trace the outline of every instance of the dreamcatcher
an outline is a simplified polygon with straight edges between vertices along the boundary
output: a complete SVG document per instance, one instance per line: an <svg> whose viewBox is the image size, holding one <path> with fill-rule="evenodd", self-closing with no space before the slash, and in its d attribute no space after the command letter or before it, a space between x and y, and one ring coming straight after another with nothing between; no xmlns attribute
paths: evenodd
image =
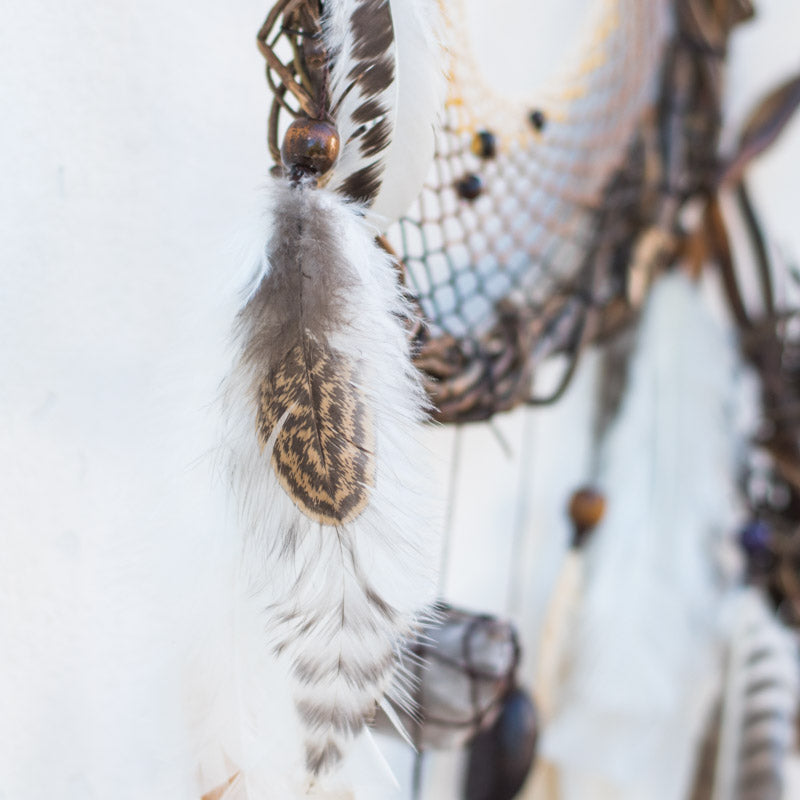
<svg viewBox="0 0 800 800"><path fill-rule="evenodd" d="M374 0L279 0L257 36L273 97L268 126L269 149L276 162L267 191L264 248L237 320L239 355L226 391L232 473L247 535L247 573L273 648L291 674L293 700L304 744L307 791L338 798L341 765L381 709L378 723L421 747L456 746L473 739L467 794L471 798L513 797L525 781L537 732L533 708L515 673L519 655L515 633L503 622L435 603L437 547L426 509L425 453L418 434L427 417L451 423L485 419L516 406L555 402L565 392L582 351L635 320L656 277L682 259L697 273L707 257L730 260L715 199L719 187L739 180L746 161L773 137L799 100L795 83L767 101L747 130L739 153L719 170L721 71L729 31L752 12L745 0L612 0L597 2L576 57L552 84L524 101L511 101L487 86L465 46L464 11L458 5ZM496 747L514 725L525 729L525 769L498 768L497 783L480 790L488 768L517 754ZM543 398L530 393L536 365L555 353L566 354L568 365L554 392ZM754 338L753 361L775 365L758 347L791 348L767 290L769 335ZM246 796L259 761L244 759L213 797ZM599 522L596 496L586 493L571 511L580 534ZM788 356L780 362L775 397L794 376ZM705 205L703 224L687 222L686 207L701 198ZM739 309L735 278L726 260L723 270L734 310ZM742 641L759 637L759 611L752 611ZM780 470L783 440L778 431L769 444ZM665 301L691 304L680 287ZM737 639L731 658L747 662Z"/></svg>

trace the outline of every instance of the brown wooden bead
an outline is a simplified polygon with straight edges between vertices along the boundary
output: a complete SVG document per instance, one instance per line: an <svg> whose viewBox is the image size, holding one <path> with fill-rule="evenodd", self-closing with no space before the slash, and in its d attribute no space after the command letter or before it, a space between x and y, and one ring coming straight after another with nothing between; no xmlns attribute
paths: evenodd
<svg viewBox="0 0 800 800"><path fill-rule="evenodd" d="M582 487L574 492L569 502L569 514L575 529L575 538L572 545L579 547L588 533L598 525L604 516L606 503L604 495L592 487Z"/></svg>
<svg viewBox="0 0 800 800"><path fill-rule="evenodd" d="M304 118L298 118L291 123L285 134L281 148L281 155L284 164L291 173L299 172L321 176L330 170L338 157L340 142L339 135L334 125L327 121Z"/></svg>

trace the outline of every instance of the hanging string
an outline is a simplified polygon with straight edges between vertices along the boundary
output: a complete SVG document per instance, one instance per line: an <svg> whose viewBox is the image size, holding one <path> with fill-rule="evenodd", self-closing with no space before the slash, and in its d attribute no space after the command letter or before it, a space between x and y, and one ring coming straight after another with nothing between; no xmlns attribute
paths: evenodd
<svg viewBox="0 0 800 800"><path fill-rule="evenodd" d="M422 750L417 750L414 757L412 779L412 800L421 800L422 778L422 771L424 754Z"/></svg>
<svg viewBox="0 0 800 800"><path fill-rule="evenodd" d="M524 565L521 557L526 541L526 531L529 518L529 496L532 484L534 427L533 412L526 409L523 413L522 441L521 445L513 535L510 554L508 590L505 605L506 614L509 618L519 619L522 609L522 593L521 588Z"/></svg>
<svg viewBox="0 0 800 800"><path fill-rule="evenodd" d="M457 425L455 429L451 454L446 503L439 568L438 595L443 596L447 581L447 575L449 564L453 524L455 512L455 504L462 446L462 425Z"/></svg>
<svg viewBox="0 0 800 800"><path fill-rule="evenodd" d="M510 443L496 422L494 416L487 421L489 431L494 435L496 441L505 456L509 460L513 458L514 452Z"/></svg>
<svg viewBox="0 0 800 800"><path fill-rule="evenodd" d="M440 598L444 596L447 581L457 489L462 446L462 425L456 425L453 435L453 440L450 457L445 512L442 534L442 542L440 554L437 594ZM412 769L411 800L421 800L422 793L424 752L419 746L415 752Z"/></svg>

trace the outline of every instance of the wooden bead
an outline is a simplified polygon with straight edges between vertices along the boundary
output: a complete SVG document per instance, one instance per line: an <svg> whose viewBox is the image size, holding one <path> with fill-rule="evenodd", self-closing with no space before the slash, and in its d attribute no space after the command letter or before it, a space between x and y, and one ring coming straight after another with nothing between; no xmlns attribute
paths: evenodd
<svg viewBox="0 0 800 800"><path fill-rule="evenodd" d="M587 534L598 525L604 516L606 503L604 495L592 487L582 487L574 492L569 502L569 514L575 530L574 546L580 547Z"/></svg>
<svg viewBox="0 0 800 800"><path fill-rule="evenodd" d="M471 144L471 150L477 156L484 159L490 159L496 157L497 147L496 136L488 130L477 131L473 137Z"/></svg>
<svg viewBox="0 0 800 800"><path fill-rule="evenodd" d="M469 174L459 181L456 186L459 196L464 199L472 201L482 193L483 185L481 178L477 175L473 174Z"/></svg>
<svg viewBox="0 0 800 800"><path fill-rule="evenodd" d="M543 111L539 109L534 109L529 116L529 120L532 126L539 132L543 131L546 125L547 120Z"/></svg>
<svg viewBox="0 0 800 800"><path fill-rule="evenodd" d="M326 121L303 118L298 118L291 123L285 134L281 148L281 155L284 164L291 173L303 173L321 176L330 170L338 157L340 142L339 135L334 125Z"/></svg>

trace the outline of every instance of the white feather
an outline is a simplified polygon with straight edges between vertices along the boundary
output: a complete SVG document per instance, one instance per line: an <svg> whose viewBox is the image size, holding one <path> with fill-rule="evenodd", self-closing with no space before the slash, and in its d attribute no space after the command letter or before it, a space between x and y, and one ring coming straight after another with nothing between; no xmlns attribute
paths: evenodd
<svg viewBox="0 0 800 800"><path fill-rule="evenodd" d="M441 24L439 5L433 0L334 0L327 5L322 29L333 64L330 73L331 107L342 145L342 150L328 183L330 190L345 191L347 178L373 164L379 187L370 198L356 197L369 207L370 218L383 231L404 213L420 192L433 160L435 140L434 129L443 108L446 84L444 75L443 54L439 39ZM382 63L391 67L392 81L377 92L357 79L365 74L351 20L359 15L370 18L379 29L386 11L392 36L383 54ZM386 144L376 153L364 154L358 146L366 132L379 126L385 130ZM382 110L366 123L355 116L366 101L374 102ZM376 32L373 37L377 42L382 36Z"/></svg>
<svg viewBox="0 0 800 800"><path fill-rule="evenodd" d="M392 674L367 678L371 666L396 650L415 624L418 615L434 598L436 544L429 523L424 449L418 440L419 427L425 416L426 401L410 358L409 345L403 320L408 312L391 260L374 242L374 232L355 208L328 190L293 188L275 181L268 194L268 219L275 220L293 193L302 192L309 224L324 217L338 236L333 244L347 258L347 314L339 329L328 331L329 346L361 366L358 387L368 406L374 428L376 472L367 507L354 519L334 527L311 520L298 508L279 481L269 459L275 434L263 449L257 438L251 369L243 365L234 371L226 391L227 447L244 530L244 578L251 607L259 612L242 642L259 654L255 659L243 654L243 665L233 674L235 706L239 708L239 722L230 727L235 740L245 730L247 746L234 742L243 774L256 785L269 785L276 761L283 761L283 772L297 776L304 772L297 748L302 738L319 749L328 741L345 751L351 736L327 724L305 721L301 738L296 718L290 731L276 731L268 698L283 691L301 705L327 708L346 716L364 720L363 709L377 705L392 687ZM354 785L342 775L314 780L313 791L323 793ZM394 612L389 620L367 596L366 585ZM264 761L264 753L275 747L276 738L281 741L280 753L295 752ZM342 663L365 672L356 686ZM278 665L267 668L274 645L283 653ZM275 265L263 262L256 272L265 280ZM289 786L274 796L289 797L298 788ZM295 544L284 549L290 530Z"/></svg>
<svg viewBox="0 0 800 800"><path fill-rule="evenodd" d="M391 0L390 4L394 26L397 60L397 104L394 134L386 154L382 186L371 208L372 213L379 218L383 230L400 217L418 196L433 162L435 146L435 132L444 107L446 86L441 39L442 22L439 3L434 0Z"/></svg>
<svg viewBox="0 0 800 800"><path fill-rule="evenodd" d="M643 319L626 397L608 439L599 481L608 499L608 512L587 550L587 588L573 647L574 665L556 718L544 737L543 752L566 773L585 773L651 800L676 800L685 796L695 745L701 731L717 672L720 609L727 578L714 562L736 515L736 464L730 396L737 366L733 339L712 320L699 291L681 271L662 278L654 288Z"/></svg>

